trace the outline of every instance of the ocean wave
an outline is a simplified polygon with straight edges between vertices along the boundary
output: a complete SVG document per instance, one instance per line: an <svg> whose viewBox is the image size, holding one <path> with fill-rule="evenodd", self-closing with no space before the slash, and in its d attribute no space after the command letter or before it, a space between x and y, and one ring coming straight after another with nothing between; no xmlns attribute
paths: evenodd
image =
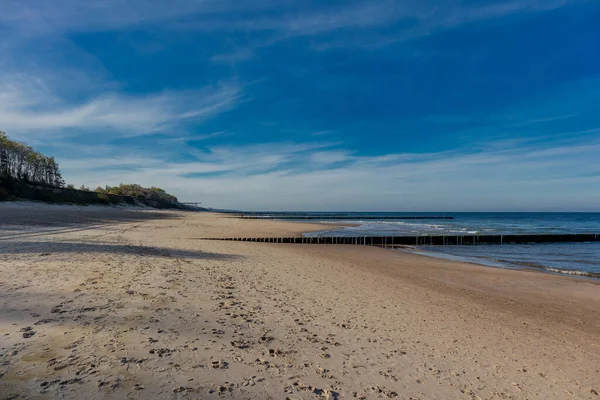
<svg viewBox="0 0 600 400"><path fill-rule="evenodd" d="M600 273L587 271L578 270L546 266L541 264L529 262L517 262L513 261L509 263L518 265L527 268L548 272L560 274L579 276L586 277L596 278L600 278ZM498 260L505 263L509 261L503 260Z"/></svg>
<svg viewBox="0 0 600 400"><path fill-rule="evenodd" d="M600 273L596 273L583 271L573 270L562 269L556 268L552 268L546 267L545 270L550 272L564 274L571 275L588 277L600 279Z"/></svg>
<svg viewBox="0 0 600 400"><path fill-rule="evenodd" d="M432 257L464 262L491 267L511 269L531 269L543 272L574 276L597 279L600 279L600 272L588 271L573 269L554 267L549 266L534 262L527 261L507 260L507 259L478 255L459 255L441 252L426 250L418 247L413 250L401 250L407 252Z"/></svg>

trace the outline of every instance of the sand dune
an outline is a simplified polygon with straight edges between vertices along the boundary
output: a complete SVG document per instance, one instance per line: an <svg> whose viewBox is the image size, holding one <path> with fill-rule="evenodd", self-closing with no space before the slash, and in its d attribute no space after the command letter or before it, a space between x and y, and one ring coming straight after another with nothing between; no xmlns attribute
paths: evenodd
<svg viewBox="0 0 600 400"><path fill-rule="evenodd" d="M399 398L406 399L600 399L600 289L599 282L526 271L510 271L417 256L390 250L349 246L291 245L201 241L206 236L281 236L322 229L322 225L232 219L212 214L0 203L0 399L62 398L67 399L202 399L206 398L273 399Z"/></svg>

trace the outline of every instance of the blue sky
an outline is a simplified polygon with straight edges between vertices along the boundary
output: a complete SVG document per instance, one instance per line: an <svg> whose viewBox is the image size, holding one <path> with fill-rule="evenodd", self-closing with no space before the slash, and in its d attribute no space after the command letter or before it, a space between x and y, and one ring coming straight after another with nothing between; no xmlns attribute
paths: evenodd
<svg viewBox="0 0 600 400"><path fill-rule="evenodd" d="M93 186L134 182L166 188L182 200L199 201L213 207L270 210L443 211L600 211L600 2L589 0L415 0L399 1L193 0L150 1L0 0L0 130L57 158L68 183Z"/></svg>

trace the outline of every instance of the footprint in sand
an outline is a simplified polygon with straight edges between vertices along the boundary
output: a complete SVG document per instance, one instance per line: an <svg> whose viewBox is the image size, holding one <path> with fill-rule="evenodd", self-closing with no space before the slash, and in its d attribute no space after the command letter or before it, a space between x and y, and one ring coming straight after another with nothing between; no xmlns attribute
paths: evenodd
<svg viewBox="0 0 600 400"><path fill-rule="evenodd" d="M212 368L217 369L227 369L229 368L229 364L225 361L222 360L212 361Z"/></svg>
<svg viewBox="0 0 600 400"><path fill-rule="evenodd" d="M20 330L22 333L23 338L30 338L35 335L36 332L34 331L32 327L25 327Z"/></svg>

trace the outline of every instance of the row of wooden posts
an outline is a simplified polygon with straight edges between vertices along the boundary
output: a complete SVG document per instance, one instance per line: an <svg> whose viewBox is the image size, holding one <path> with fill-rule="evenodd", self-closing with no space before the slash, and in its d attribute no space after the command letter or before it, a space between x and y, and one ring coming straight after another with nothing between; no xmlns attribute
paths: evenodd
<svg viewBox="0 0 600 400"><path fill-rule="evenodd" d="M256 220L254 219L268 220L317 220L322 221L339 220L350 221L373 220L451 220L455 217L447 216L386 216L388 217L380 216L327 216L305 215L248 215L239 215L232 218L245 219L249 219Z"/></svg>
<svg viewBox="0 0 600 400"><path fill-rule="evenodd" d="M600 242L600 234L589 233L581 234L543 234L521 235L476 235L454 236L385 236L321 237L317 236L311 237L281 237L235 238L204 238L204 240L217 240L251 242L301 244L335 244L374 246L380 247L436 245L458 245L507 244L552 243L567 242Z"/></svg>

